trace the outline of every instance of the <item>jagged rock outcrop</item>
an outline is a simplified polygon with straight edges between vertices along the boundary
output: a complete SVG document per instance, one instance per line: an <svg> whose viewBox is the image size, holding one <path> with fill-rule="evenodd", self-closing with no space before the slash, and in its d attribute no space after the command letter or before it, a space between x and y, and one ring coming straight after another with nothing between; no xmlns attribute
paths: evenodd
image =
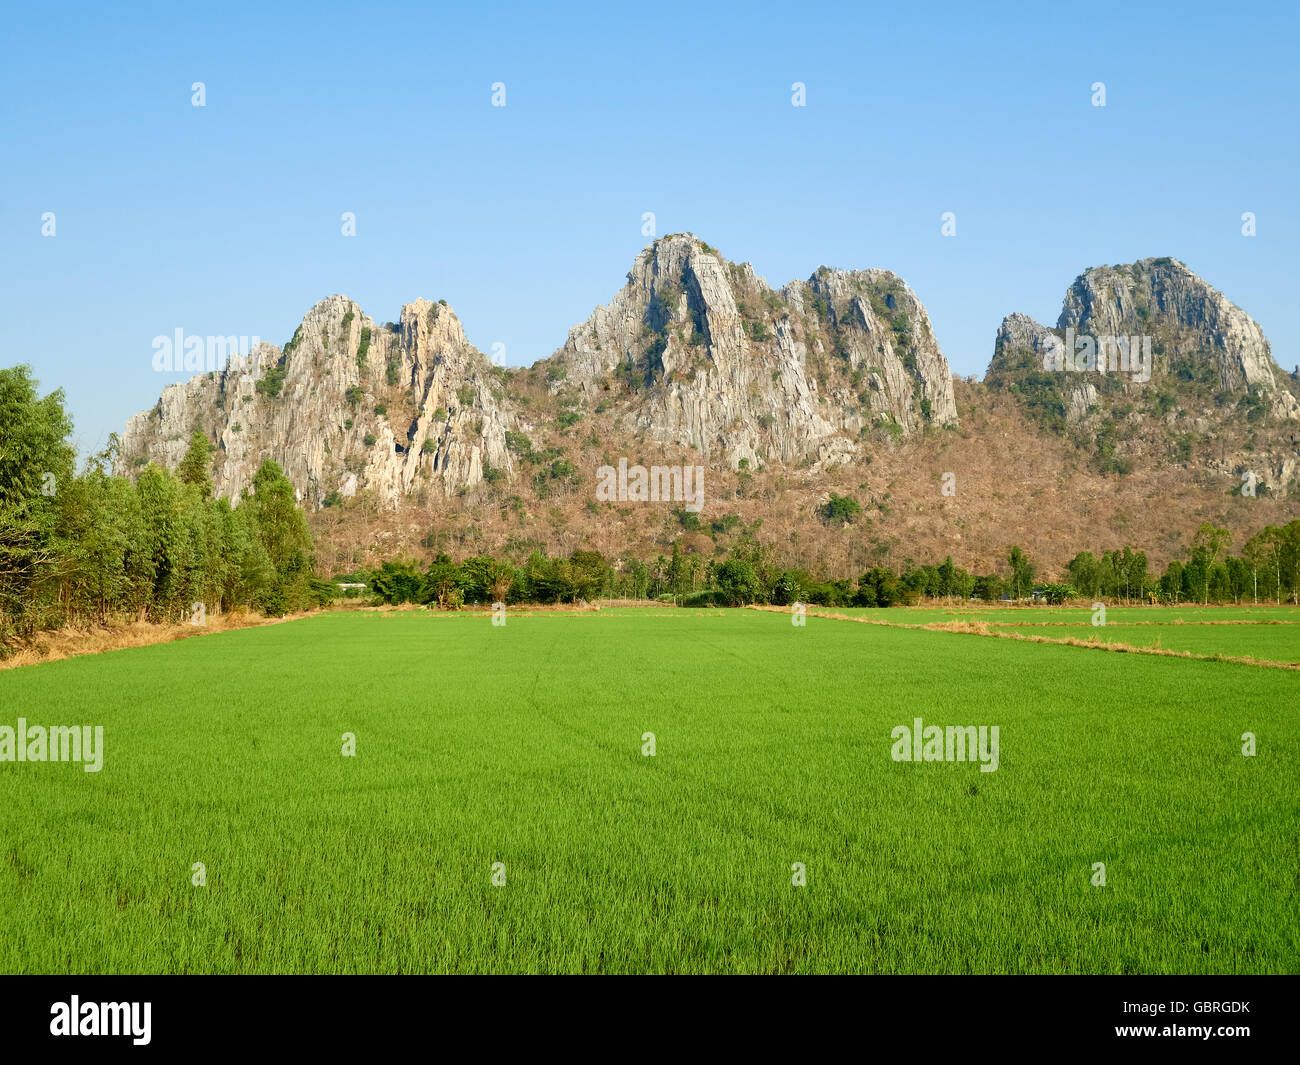
<svg viewBox="0 0 1300 1065"><path fill-rule="evenodd" d="M1152 357L1151 379L1177 379L1214 385L1223 393L1259 395L1273 416L1289 419L1300 418L1300 405L1281 381L1281 371L1272 358L1271 347L1260 326L1250 316L1179 261L1167 258L1149 258L1129 265L1094 267L1078 277L1067 291L1055 330L1049 330L1025 315L1013 314L1004 319L996 341L991 373L1013 368L1015 354L1033 353L1040 369L1052 337L1064 341L1067 329L1079 337L1151 337ZM1078 376L1065 369L1067 387L1078 399L1069 406L1078 417L1097 402L1098 391L1084 375L1108 373L1100 364ZM1130 388L1148 383L1121 373L1116 380Z"/></svg>
<svg viewBox="0 0 1300 1065"><path fill-rule="evenodd" d="M884 270L846 272L821 268L808 280L774 291L748 266L731 263L691 235L659 239L637 257L624 288L577 327L548 365L551 390L586 412L613 411L617 429L655 443L696 449L704 460L733 467L778 462L819 468L849 461L871 446L957 422L951 375L922 304L899 278ZM334 295L312 307L285 348L261 343L243 363L165 387L156 407L130 419L121 441L118 467L129 472L150 461L173 467L182 460L196 426L216 442L215 491L237 499L250 485L263 459L279 461L309 506L366 491L389 503L433 487L447 496L517 468L505 433L542 431L549 422L510 398L508 386L517 372L494 367L466 339L457 316L444 304L418 300L402 309L399 323L379 326L345 296Z"/></svg>
<svg viewBox="0 0 1300 1065"><path fill-rule="evenodd" d="M616 386L619 394L630 388L636 395L620 400L619 424L656 440L694 448L713 461L834 464L851 458L872 428L907 437L927 424L948 425L957 422L951 375L920 301L897 276L883 270L846 272L821 268L806 282L793 282L776 293L746 264L733 264L689 233L660 238L638 256L622 290L574 329L553 359L565 381L593 400Z"/></svg>
<svg viewBox="0 0 1300 1065"><path fill-rule="evenodd" d="M1077 278L1066 295L1058 326L1097 336L1157 330L1165 334L1159 338L1164 351L1156 351L1155 372L1175 372L1183 360L1213 364L1221 390L1238 394L1246 390L1269 394L1275 414L1284 417L1300 417L1294 398L1277 384L1278 369L1271 356L1271 347L1258 323L1182 263L1168 258L1145 259L1128 266L1094 268Z"/></svg>
<svg viewBox="0 0 1300 1065"><path fill-rule="evenodd" d="M312 307L284 349L265 343L225 368L165 388L156 407L131 418L121 439L118 467L128 472L150 461L174 468L185 454L193 428L199 427L218 443L213 472L216 493L238 499L251 484L259 464L267 457L279 462L307 504L318 505L335 495L348 497L363 486L388 502L428 487L449 494L483 480L485 469L511 470L513 462L504 442L508 419L501 406L501 389L487 358L468 343L456 314L444 304L418 300L403 307L399 323L380 327L345 296L333 295Z"/></svg>
<svg viewBox="0 0 1300 1065"><path fill-rule="evenodd" d="M1068 288L1056 327L1051 329L1020 313L1005 317L998 331L985 383L1020 394L1037 420L1051 428L1099 432L1098 442L1113 465L1116 451L1162 434L1173 452L1185 458L1195 441L1217 440L1217 454L1204 462L1231 477L1253 470L1271 490L1285 492L1296 477L1295 423L1300 421L1300 405L1287 378L1273 360L1270 345L1257 322L1183 264L1170 258L1151 258L1127 265L1090 268Z"/></svg>
<svg viewBox="0 0 1300 1065"><path fill-rule="evenodd" d="M1003 384L1003 379L1026 373L1047 372L1044 365L1051 361L1053 350L1060 350L1061 339L1056 333L1024 314L1014 313L1004 318L995 341L995 353L990 368L990 383ZM1066 373L1063 369L1059 374L1059 387L1063 400L1061 412L1068 423L1076 423L1085 417L1097 402L1098 392L1094 383L1083 373Z"/></svg>

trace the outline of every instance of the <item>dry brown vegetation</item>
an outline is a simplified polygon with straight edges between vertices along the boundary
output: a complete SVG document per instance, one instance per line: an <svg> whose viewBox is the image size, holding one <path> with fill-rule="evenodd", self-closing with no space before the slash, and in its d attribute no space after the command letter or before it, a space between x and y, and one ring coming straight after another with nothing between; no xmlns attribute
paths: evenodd
<svg viewBox="0 0 1300 1065"><path fill-rule="evenodd" d="M832 577L856 577L875 564L901 569L912 563L937 563L947 556L971 572L1005 572L1008 547L1018 543L1038 566L1041 578L1059 576L1068 560L1083 549L1097 553L1127 545L1146 552L1153 572L1186 555L1192 535L1203 521L1227 527L1238 546L1266 524L1282 525L1300 515L1297 499L1234 496L1235 479L1208 469L1223 441L1207 440L1193 462L1183 465L1152 457L1126 475L1097 473L1075 443L1034 426L1014 398L965 379L954 381L961 427L932 430L909 441L875 440L861 463L824 470L809 466L736 471L711 467L692 449L656 444L616 423L617 404L600 413L584 399L578 424L561 430L553 420L566 389L550 392L535 369L511 375L510 393L528 395L532 446L558 448L577 470L573 483L540 495L531 481L538 468L521 462L513 477L446 500L431 487L392 510L367 495L315 513L311 519L322 572L344 573L402 556L427 561L442 550L458 558L483 552L521 563L533 549L566 555L579 548L649 560L673 548L708 559L725 555L738 536L747 533L770 547L781 564ZM683 528L676 503L597 503L594 471L622 456L634 464L705 464L705 502L698 532ZM816 512L831 492L850 496L864 508L850 524L826 525ZM711 524L731 514L740 520L731 530L711 530ZM941 495L943 474L955 474L956 496Z"/></svg>
<svg viewBox="0 0 1300 1065"><path fill-rule="evenodd" d="M16 647L6 656L0 656L0 670L14 668L62 659L209 635L218 632L277 623L309 616L305 613L298 613L279 618L269 618L252 612L240 610L224 614L208 614L204 627L185 623L152 623L144 621L122 622L82 629L70 627L42 632L30 640Z"/></svg>
<svg viewBox="0 0 1300 1065"><path fill-rule="evenodd" d="M1106 643L1097 638L1082 640L1071 637L1055 638L1004 630L1000 624L995 629L983 620L970 619L925 623L904 623L818 610L808 610L808 616L866 624L1016 640L1038 643L1061 645L1111 652L1227 662L1262 667L1300 671L1300 664L1253 658L1248 656L1210 655L1116 642ZM755 604L751 609L788 614L789 608Z"/></svg>

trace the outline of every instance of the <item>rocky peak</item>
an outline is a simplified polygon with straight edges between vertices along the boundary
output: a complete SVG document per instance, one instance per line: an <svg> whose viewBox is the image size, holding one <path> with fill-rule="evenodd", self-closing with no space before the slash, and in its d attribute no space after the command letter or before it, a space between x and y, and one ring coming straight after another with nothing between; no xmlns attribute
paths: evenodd
<svg viewBox="0 0 1300 1065"><path fill-rule="evenodd" d="M927 424L948 425L957 421L950 371L937 345L924 308L900 278L881 270L846 272L821 268L806 282L792 283L777 293L746 263L733 263L692 234L675 234L657 240L637 256L623 289L574 329L553 359L564 369L564 380L590 397L610 389L612 378L632 392L619 400L622 424L655 440L694 448L731 464L806 461L816 466L847 461L872 434L888 439L912 435Z"/></svg>
<svg viewBox="0 0 1300 1065"><path fill-rule="evenodd" d="M1023 314L1009 315L1000 325L989 370L991 384L1000 384L1021 373L1058 372L1071 420L1084 417L1107 391L1128 396L1171 389L1192 399L1192 393L1216 392L1226 396L1249 397L1275 418L1300 419L1300 406L1285 384L1260 325L1182 263L1169 258L1148 258L1132 264L1091 268L1076 278L1066 293L1056 328L1052 330ZM1103 356L1080 373L1051 369L1049 355L1054 346L1067 355L1070 340L1078 351L1094 351ZM1116 373L1115 357L1121 338L1125 349L1150 350L1150 375Z"/></svg>
<svg viewBox="0 0 1300 1065"><path fill-rule="evenodd" d="M1222 392L1277 392L1277 368L1272 358L1270 345L1258 323L1181 262L1170 258L1148 258L1132 264L1091 268L1077 278L1067 291L1057 326L1096 336L1162 333L1156 357L1156 372L1177 373L1184 363L1211 367L1216 373ZM1277 396L1279 416L1296 417L1292 397L1285 391Z"/></svg>
<svg viewBox="0 0 1300 1065"><path fill-rule="evenodd" d="M218 494L238 498L248 489L263 458L280 462L307 504L318 505L368 489L387 503L428 488L447 494L482 480L486 469L512 467L504 439L506 421L490 362L466 340L461 323L448 305L419 300L403 307L399 322L379 326L347 297L335 294L313 305L283 348L263 343L246 360L165 388L157 406L128 420L117 465L129 473L150 460L173 468L185 454L193 428L200 428L217 441L213 483Z"/></svg>
<svg viewBox="0 0 1300 1065"><path fill-rule="evenodd" d="M1248 471L1275 492L1286 492L1300 468L1300 450L1295 445L1300 408L1290 382L1274 362L1262 329L1252 318L1178 260L1151 257L1132 264L1088 269L1069 286L1056 327L1050 329L1024 314L1011 314L1001 321L985 383L1018 394L1033 419L1055 431L1070 432L1103 472L1126 472L1138 462L1204 463L1232 486Z"/></svg>

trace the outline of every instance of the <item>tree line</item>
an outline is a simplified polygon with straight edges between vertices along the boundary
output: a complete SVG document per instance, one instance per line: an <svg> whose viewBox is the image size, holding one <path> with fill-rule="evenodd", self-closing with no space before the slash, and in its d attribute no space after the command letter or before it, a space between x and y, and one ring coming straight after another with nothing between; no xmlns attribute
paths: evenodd
<svg viewBox="0 0 1300 1065"><path fill-rule="evenodd" d="M629 555L610 560L597 551L577 550L567 557L552 557L535 550L521 566L485 554L456 563L444 552L425 568L412 559L386 561L377 569L349 575L348 582L366 584L365 594L379 602L428 604L444 609L498 602L556 604L612 598L671 601L687 606L737 606L753 604L885 607L913 605L925 599L1040 600L1052 604L1078 599L1174 604L1191 603L1296 602L1300 592L1300 519L1282 527L1267 526L1246 542L1239 556L1230 554L1231 533L1206 522L1196 533L1185 559L1171 561L1161 575L1150 571L1146 554L1129 546L1095 555L1089 551L1077 553L1057 580L1041 580L1040 569L1018 545L1008 551L1005 573L972 574L947 557L939 564L909 564L900 570L878 564L854 578L828 578L781 564L770 547L747 536L722 560L683 554L675 542L670 555L648 561Z"/></svg>
<svg viewBox="0 0 1300 1065"><path fill-rule="evenodd" d="M316 576L312 537L290 481L273 460L262 463L249 490L235 503L212 496L211 443L197 428L175 472L149 464L133 480L111 474L117 439L78 470L61 390L41 398L28 366L0 370L0 652L42 630L121 619L179 623L200 614L246 608L277 615L324 605L348 593ZM450 609L473 603L571 603L609 598L669 601L688 606L756 604L889 607L933 599L1099 599L1172 603L1300 602L1300 526L1300 520L1259 530L1234 555L1230 531L1205 522L1197 531L1184 558L1172 560L1160 575L1150 570L1146 554L1129 546L1102 552L1080 551L1054 580L1046 580L1019 545L1010 549L1003 572L973 574L946 559L937 564L876 565L854 578L837 578L790 567L748 533L722 558L709 559L679 550L647 560L627 554L613 559L585 548L557 558L535 550L522 564L482 554L457 561L442 553L426 565L402 558L352 576L366 598L379 603L420 603Z"/></svg>
<svg viewBox="0 0 1300 1065"><path fill-rule="evenodd" d="M1145 554L1127 547L1095 556L1089 551L1080 552L1066 567L1067 590L1077 596L1182 603L1297 602L1300 597L1300 519L1280 527L1268 525L1246 540L1238 554L1231 554L1232 536L1228 529L1204 522L1195 534L1185 559L1172 559L1162 574L1149 573Z"/></svg>
<svg viewBox="0 0 1300 1065"><path fill-rule="evenodd" d="M149 464L134 480L110 474L117 438L77 472L62 390L40 397L28 366L0 369L0 652L37 632L69 625L103 624L113 619L178 622L243 607L278 615L330 601L335 586L315 578L312 540L290 482L275 462L262 463L249 493L235 505L213 496L210 474L212 446L203 432L195 430L183 461L174 472Z"/></svg>

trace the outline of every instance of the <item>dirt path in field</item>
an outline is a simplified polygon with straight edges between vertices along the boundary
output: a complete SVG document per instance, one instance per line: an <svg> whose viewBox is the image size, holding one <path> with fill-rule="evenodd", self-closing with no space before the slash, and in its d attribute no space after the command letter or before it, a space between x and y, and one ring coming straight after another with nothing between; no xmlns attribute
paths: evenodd
<svg viewBox="0 0 1300 1065"><path fill-rule="evenodd" d="M943 632L1075 647L1120 653L1161 656L1241 664L1250 666L1300 671L1300 664L1248 657L1219 654L1203 654L1152 647L1137 646L1125 643L1103 643L1099 639L1083 640L1071 637L1056 638L1011 631L1000 631L1002 623L993 623L999 628L991 628L989 623L977 620L957 620L946 622L916 623L895 622L818 610L807 610L807 616L833 620L895 628ZM777 613L789 617L789 608L754 604L747 609ZM1185 626L1200 624L1224 625L1232 622L1217 621L1205 623L1180 623ZM1262 624L1295 624L1290 622L1262 622ZM1055 623L1016 623L1049 625ZM1145 622L1140 624L1155 625L1160 623Z"/></svg>

